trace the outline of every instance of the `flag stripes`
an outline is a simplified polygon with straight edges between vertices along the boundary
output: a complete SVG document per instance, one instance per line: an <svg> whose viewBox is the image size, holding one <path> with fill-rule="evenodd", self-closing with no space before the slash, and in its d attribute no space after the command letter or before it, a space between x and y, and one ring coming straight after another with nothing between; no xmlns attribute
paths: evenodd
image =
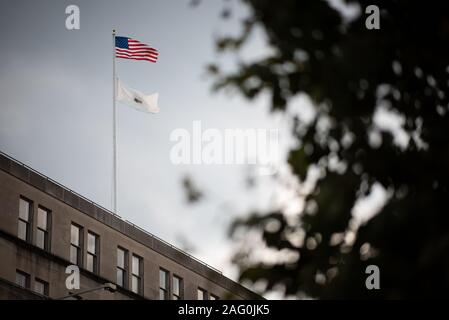
<svg viewBox="0 0 449 320"><path fill-rule="evenodd" d="M155 48L153 48L134 39L125 37L116 37L115 45L116 51L116 57L119 58L135 60L143 60L155 63L157 61L159 53Z"/></svg>

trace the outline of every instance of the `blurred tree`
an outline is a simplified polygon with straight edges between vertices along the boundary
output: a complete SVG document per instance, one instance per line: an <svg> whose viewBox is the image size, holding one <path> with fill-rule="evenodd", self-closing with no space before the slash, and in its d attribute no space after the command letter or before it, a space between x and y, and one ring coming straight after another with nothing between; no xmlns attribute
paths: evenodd
<svg viewBox="0 0 449 320"><path fill-rule="evenodd" d="M203 198L203 194L197 187L194 183L191 177L187 175L183 178L182 183L184 190L187 202L191 204L198 202L199 200Z"/></svg>
<svg viewBox="0 0 449 320"><path fill-rule="evenodd" d="M280 284L284 286L286 295L304 293L308 296L322 298L398 298L441 297L449 292L449 117L448 93L449 79L449 11L444 1L419 2L402 0L377 2L381 11L380 30L367 30L365 26L365 8L377 1L347 1L346 5L359 5L359 14L348 18L328 4L340 1L300 0L241 0L249 8L250 15L243 23L243 33L235 37L223 37L217 40L217 50L238 52L248 41L250 35L256 27L263 30L271 53L263 59L240 64L236 73L222 72L217 64L209 67L216 80L215 88L234 87L250 100L263 92L270 94L272 110L291 115L294 124L292 132L299 144L289 152L288 162L295 176L303 181L312 166L317 166L322 173L313 191L305 197L306 207L314 209L302 212L297 222L287 221L282 211L255 214L234 224L233 231L243 228L261 231L267 247L296 252L299 260L274 265L249 262L245 251L235 256L241 268L241 280L267 280L267 291ZM351 213L357 200L367 195L376 182L389 191L389 198L377 214L364 224L356 225ZM289 111L291 99L301 93L308 95L314 103L316 114L314 121L308 125ZM365 269L370 263L380 267L380 290L367 290L365 286ZM402 140L377 121L375 115L383 114L397 120L406 136ZM290 241L296 235L304 235L302 242ZM266 227L276 220L275 228Z"/></svg>

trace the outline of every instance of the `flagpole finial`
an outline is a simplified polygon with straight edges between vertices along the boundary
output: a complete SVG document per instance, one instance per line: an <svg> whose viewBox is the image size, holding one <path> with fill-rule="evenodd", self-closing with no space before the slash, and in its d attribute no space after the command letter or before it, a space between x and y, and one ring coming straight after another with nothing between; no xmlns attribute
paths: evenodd
<svg viewBox="0 0 449 320"><path fill-rule="evenodd" d="M116 30L114 29L112 31L114 35L116 32Z"/></svg>

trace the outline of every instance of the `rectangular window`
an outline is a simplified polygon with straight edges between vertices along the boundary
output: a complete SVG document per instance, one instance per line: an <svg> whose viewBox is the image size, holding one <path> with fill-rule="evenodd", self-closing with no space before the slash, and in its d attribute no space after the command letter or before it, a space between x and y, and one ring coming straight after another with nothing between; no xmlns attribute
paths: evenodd
<svg viewBox="0 0 449 320"><path fill-rule="evenodd" d="M177 276L173 276L173 291L172 296L173 300L179 300L183 299L183 282L181 278Z"/></svg>
<svg viewBox="0 0 449 320"><path fill-rule="evenodd" d="M71 236L70 257L70 262L76 265L81 266L82 262L82 228L77 225L73 224L71 226Z"/></svg>
<svg viewBox="0 0 449 320"><path fill-rule="evenodd" d="M210 293L210 298L208 299L213 300L219 300L219 297L215 295L211 294Z"/></svg>
<svg viewBox="0 0 449 320"><path fill-rule="evenodd" d="M50 232L49 234L50 226L50 211L42 207L39 207L38 210L37 221L36 246L44 250L49 250Z"/></svg>
<svg viewBox="0 0 449 320"><path fill-rule="evenodd" d="M48 296L49 288L49 284L46 282L40 279L36 278L35 280L34 287L34 291L42 295Z"/></svg>
<svg viewBox="0 0 449 320"><path fill-rule="evenodd" d="M143 264L143 259L137 255L133 255L132 258L132 285L131 289L134 293L141 294L142 294L142 284Z"/></svg>
<svg viewBox="0 0 449 320"><path fill-rule="evenodd" d="M87 255L86 266L87 270L88 270L96 274L98 274L99 265L98 261L99 261L98 257L99 243L99 236L89 231L88 233L87 240Z"/></svg>
<svg viewBox="0 0 449 320"><path fill-rule="evenodd" d="M206 290L199 288L198 287L197 294L197 300L207 300L207 294Z"/></svg>
<svg viewBox="0 0 449 320"><path fill-rule="evenodd" d="M30 289L29 288L30 286L30 275L19 270L16 270L16 284L21 287Z"/></svg>
<svg viewBox="0 0 449 320"><path fill-rule="evenodd" d="M117 284L125 288L127 287L127 264L128 266L127 260L128 254L126 250L119 247L117 249Z"/></svg>
<svg viewBox="0 0 449 320"><path fill-rule="evenodd" d="M168 290L169 286L168 279L168 273L166 270L160 269L159 272L159 278L160 286L159 284L160 289L159 290L160 296L160 300L167 300L169 299Z"/></svg>
<svg viewBox="0 0 449 320"><path fill-rule="evenodd" d="M18 233L18 237L23 240L29 242L31 239L30 235L32 212L32 202L26 199L21 197L19 201L19 210Z"/></svg>

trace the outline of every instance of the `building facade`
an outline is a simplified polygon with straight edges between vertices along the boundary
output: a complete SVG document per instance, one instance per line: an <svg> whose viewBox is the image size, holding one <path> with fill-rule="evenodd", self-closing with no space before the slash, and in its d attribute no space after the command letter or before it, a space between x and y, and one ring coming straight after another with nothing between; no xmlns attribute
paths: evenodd
<svg viewBox="0 0 449 320"><path fill-rule="evenodd" d="M98 288L109 282L116 285L116 290L96 290L77 296L83 299L164 299L168 300L189 299L262 299L258 295L222 275L219 271L211 267L138 227L4 154L0 155L0 299L58 299L87 290ZM68 289L66 281L70 274L66 274L66 268L71 265L78 265L80 277L80 290Z"/></svg>

